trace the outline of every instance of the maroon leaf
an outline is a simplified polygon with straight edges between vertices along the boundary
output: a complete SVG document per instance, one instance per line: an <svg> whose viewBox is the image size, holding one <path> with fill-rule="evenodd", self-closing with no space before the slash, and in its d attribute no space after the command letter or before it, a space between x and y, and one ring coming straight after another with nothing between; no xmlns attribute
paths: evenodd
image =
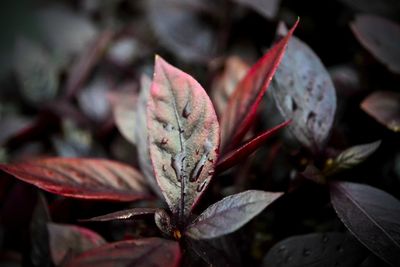
<svg viewBox="0 0 400 267"><path fill-rule="evenodd" d="M385 18L373 15L357 15L355 21L350 24L352 30L359 42L382 63L386 65L390 70L396 73L400 74L400 48L398 44L400 43L400 25Z"/></svg>
<svg viewBox="0 0 400 267"><path fill-rule="evenodd" d="M218 161L216 171L220 173L232 167L240 162L251 154L255 151L270 137L275 134L281 129L289 125L291 121L290 120L280 124L275 127L264 132L255 137L238 148L232 151L225 155Z"/></svg>
<svg viewBox="0 0 400 267"><path fill-rule="evenodd" d="M336 95L333 83L326 69L318 57L306 44L294 36L289 42L286 53L278 69L275 74L270 91L280 112L285 119L291 119L294 121L288 127L294 138L314 152L319 152L323 146L330 132L334 119L336 107Z"/></svg>
<svg viewBox="0 0 400 267"><path fill-rule="evenodd" d="M214 166L217 160L220 135L217 118L211 102L206 92L192 77L170 65L157 55L155 65L155 71L147 112L150 153L156 179L172 212L182 219L188 215L209 183L214 171Z"/></svg>
<svg viewBox="0 0 400 267"><path fill-rule="evenodd" d="M350 267L359 266L359 263L363 261L367 256L369 252L356 240L345 234L339 233L313 233L311 234L290 237L281 241L272 247L264 258L262 266L287 267L296 267L300 266L315 267L336 267L334 266Z"/></svg>
<svg viewBox="0 0 400 267"><path fill-rule="evenodd" d="M222 146L225 151L229 143L229 149L239 144L251 126L256 114L257 108L272 79L282 58L287 45L298 23L298 20L287 35L270 49L249 71L243 80L238 85L230 99L221 119L222 135Z"/></svg>
<svg viewBox="0 0 400 267"><path fill-rule="evenodd" d="M257 12L258 12L267 18L271 19L275 17L278 11L280 3L280 0L233 0L235 1L242 4L247 6L253 9Z"/></svg>
<svg viewBox="0 0 400 267"><path fill-rule="evenodd" d="M152 266L157 267L178 267L181 256L179 245L177 242L159 238L145 238L142 239L123 241L113 243L105 245L84 253L71 261L65 266L70 267L83 267L87 266L106 267L129 267L127 266L144 267Z"/></svg>
<svg viewBox="0 0 400 267"><path fill-rule="evenodd" d="M13 164L0 164L0 169L26 182L34 185L46 191L65 196L77 198L122 201L131 201L149 197L143 178L140 173L131 167L114 161L97 159L63 158L48 158Z"/></svg>
<svg viewBox="0 0 400 267"><path fill-rule="evenodd" d="M388 263L393 266L400 266L400 202L395 198L385 192L367 185L358 184L346 182L336 182L331 185L331 202L338 216L353 235L370 250L376 255Z"/></svg>
<svg viewBox="0 0 400 267"><path fill-rule="evenodd" d="M217 202L209 207L200 215L186 228L185 233L188 236L194 239L208 239L218 237L235 231L241 227L262 211L264 209L275 200L283 194L281 193L274 193L255 190L249 190L244 192L226 197L220 201Z"/></svg>
<svg viewBox="0 0 400 267"><path fill-rule="evenodd" d="M368 96L361 104L361 108L367 113L379 122L387 127L393 131L398 132L400 131L400 93L393 92L387 91L377 91Z"/></svg>
<svg viewBox="0 0 400 267"><path fill-rule="evenodd" d="M53 262L58 267L66 258L81 254L86 251L102 245L106 243L104 239L96 233L90 230L85 228L72 225L67 225L51 223L48 223L47 226L49 234L49 238L51 254Z"/></svg>
<svg viewBox="0 0 400 267"><path fill-rule="evenodd" d="M156 213L156 212L161 209L157 208L132 208L134 209L129 209L115 212L100 216L98 216L88 219L80 220L83 221L99 221L103 222L106 221L123 220L127 220L131 219L136 216L152 214Z"/></svg>

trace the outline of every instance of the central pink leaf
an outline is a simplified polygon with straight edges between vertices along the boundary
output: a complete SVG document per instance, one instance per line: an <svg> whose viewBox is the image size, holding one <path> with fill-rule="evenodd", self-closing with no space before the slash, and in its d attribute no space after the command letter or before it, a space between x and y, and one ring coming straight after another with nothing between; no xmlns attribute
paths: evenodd
<svg viewBox="0 0 400 267"><path fill-rule="evenodd" d="M211 101L201 85L190 76L167 63L161 57L156 57L154 78L152 83L147 115L148 123L150 154L156 178L166 200L173 213L183 219L188 215L209 183L213 175L215 164L217 160L220 137L219 125Z"/></svg>

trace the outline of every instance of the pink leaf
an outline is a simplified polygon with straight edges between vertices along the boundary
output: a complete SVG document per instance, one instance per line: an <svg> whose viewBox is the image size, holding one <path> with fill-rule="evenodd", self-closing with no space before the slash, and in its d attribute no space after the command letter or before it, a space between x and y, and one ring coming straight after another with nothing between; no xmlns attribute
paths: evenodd
<svg viewBox="0 0 400 267"><path fill-rule="evenodd" d="M267 89L278 66L282 59L288 43L298 23L298 20L287 35L270 49L249 71L243 80L238 85L229 101L229 102L221 119L222 135L222 146L225 151L229 148L234 147L239 144L251 126L256 114L257 108L263 96Z"/></svg>
<svg viewBox="0 0 400 267"><path fill-rule="evenodd" d="M123 201L130 201L147 198L149 197L144 180L141 174L133 168L124 164L108 160L96 159L64 158L47 158L13 164L0 164L0 169L14 176L19 179L52 193L75 198Z"/></svg>
<svg viewBox="0 0 400 267"><path fill-rule="evenodd" d="M253 138L240 147L233 150L226 155L225 155L218 161L217 166L217 173L220 173L234 166L247 157L255 151L270 137L275 134L281 129L287 126L291 122L290 120L280 124L275 127L264 132Z"/></svg>
<svg viewBox="0 0 400 267"><path fill-rule="evenodd" d="M219 126L216 115L209 97L202 87L190 76L167 63L162 58L157 56L155 64L155 70L147 112L150 155L157 181L172 212L182 219L188 215L209 183L214 171L215 164L217 160L220 135Z"/></svg>
<svg viewBox="0 0 400 267"><path fill-rule="evenodd" d="M113 243L105 245L84 253L71 261L65 266L70 267L83 267L87 266L106 267L124 267L128 266L143 267L153 266L154 267L178 267L181 256L181 251L177 242L159 238L145 238L142 239L123 241Z"/></svg>

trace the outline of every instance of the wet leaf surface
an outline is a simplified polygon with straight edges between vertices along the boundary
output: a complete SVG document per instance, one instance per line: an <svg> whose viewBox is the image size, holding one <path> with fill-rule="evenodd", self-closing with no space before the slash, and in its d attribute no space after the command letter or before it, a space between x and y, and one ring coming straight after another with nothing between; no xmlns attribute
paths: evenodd
<svg viewBox="0 0 400 267"><path fill-rule="evenodd" d="M263 260L263 266L290 267L310 266L311 267L333 267L338 266L349 267L358 266L367 257L368 252L359 242L349 235L341 233L329 232L331 233L315 233L290 237L281 241L271 248Z"/></svg>
<svg viewBox="0 0 400 267"><path fill-rule="evenodd" d="M107 266L122 267L132 266L143 267L151 266L158 267L178 267L181 255L179 245L177 242L159 238L146 238L144 239L131 240L116 242L102 246L82 254L68 263L66 267L81 267L88 266L109 267Z"/></svg>
<svg viewBox="0 0 400 267"><path fill-rule="evenodd" d="M147 215L156 213L156 212L161 209L155 208L132 208L134 209L123 210L111 213L104 215L94 217L89 219L84 219L80 221L97 221L102 222L106 221L123 220L128 220L132 219L137 216L143 215Z"/></svg>
<svg viewBox="0 0 400 267"><path fill-rule="evenodd" d="M150 155L157 181L172 212L182 220L188 215L209 183L214 173L214 166L217 160L219 143L219 127L216 115L210 99L204 90L192 77L170 65L161 58L156 56L155 72L151 90L149 103L147 109L147 118L149 138Z"/></svg>
<svg viewBox="0 0 400 267"><path fill-rule="evenodd" d="M278 69L275 74L272 84L271 93L280 112L285 119L291 119L294 121L287 127L296 139L302 144L315 152L319 151L324 144L330 132L333 123L336 107L336 93L331 79L327 71L321 61L309 46L294 36L289 42L286 53Z"/></svg>
<svg viewBox="0 0 400 267"><path fill-rule="evenodd" d="M391 130L396 132L400 131L400 93L387 91L377 91L368 96L361 104L361 108L367 113L379 122Z"/></svg>
<svg viewBox="0 0 400 267"><path fill-rule="evenodd" d="M221 236L235 231L245 224L258 214L270 204L283 194L281 193L274 193L255 190L249 190L237 194L226 197L223 199L210 206L201 214L186 228L185 233L188 236L194 239L209 239Z"/></svg>
<svg viewBox="0 0 400 267"><path fill-rule="evenodd" d="M347 182L336 182L331 184L331 202L338 216L354 236L372 252L392 266L398 266L400 263L400 202L395 198L389 194L379 189L366 185Z"/></svg>
<svg viewBox="0 0 400 267"><path fill-rule="evenodd" d="M1 164L0 169L12 175L21 180L34 185L44 190L57 194L70 197L92 199L112 200L117 201L130 201L149 197L143 178L139 172L129 166L109 160L93 159L63 158L48 158L7 165Z"/></svg>
<svg viewBox="0 0 400 267"><path fill-rule="evenodd" d="M400 47L396 44L400 43L400 24L382 17L371 15L358 15L355 20L350 26L354 34L361 44L381 62L387 66L392 72L399 74L400 72Z"/></svg>

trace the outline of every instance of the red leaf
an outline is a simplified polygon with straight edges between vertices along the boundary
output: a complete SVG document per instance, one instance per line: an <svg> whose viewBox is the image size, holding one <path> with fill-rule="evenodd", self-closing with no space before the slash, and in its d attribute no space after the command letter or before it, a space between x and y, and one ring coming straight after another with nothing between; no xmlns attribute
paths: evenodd
<svg viewBox="0 0 400 267"><path fill-rule="evenodd" d="M34 185L49 192L65 196L77 198L122 201L131 201L149 197L144 180L140 173L131 167L114 161L97 159L61 158L50 158L44 159L34 160L22 163L12 164L0 164L0 169L26 182Z"/></svg>
<svg viewBox="0 0 400 267"><path fill-rule="evenodd" d="M354 34L361 44L381 62L386 65L389 69L395 73L400 73L400 48L398 44L400 43L400 25L385 18L373 15L357 15L355 21L350 24L351 28Z"/></svg>
<svg viewBox="0 0 400 267"><path fill-rule="evenodd" d="M72 225L67 225L51 223L48 223L47 226L49 234L49 238L51 254L53 262L58 267L63 261L67 257L80 254L86 251L102 245L106 243L104 239L96 233L90 230L85 228Z"/></svg>
<svg viewBox="0 0 400 267"><path fill-rule="evenodd" d="M187 216L202 194L209 183L217 160L220 137L219 126L216 115L211 102L206 92L192 77L167 63L161 57L156 57L154 78L151 88L151 94L149 99L147 113L150 155L156 178L159 185L170 208L174 214L178 214L181 219Z"/></svg>
<svg viewBox="0 0 400 267"><path fill-rule="evenodd" d="M264 142L270 137L275 134L281 129L287 126L291 121L289 120L282 123L269 130L265 131L244 144L238 148L230 152L218 161L217 166L217 173L220 173L234 166L247 157L261 146L263 142Z"/></svg>
<svg viewBox="0 0 400 267"><path fill-rule="evenodd" d="M400 93L387 91L377 91L368 96L361 104L361 108L367 113L379 122L387 127L393 131L398 132L400 131Z"/></svg>
<svg viewBox="0 0 400 267"><path fill-rule="evenodd" d="M66 267L83 267L87 266L106 267L123 267L127 266L144 267L152 266L155 267L175 267L179 266L181 255L181 251L177 242L159 238L146 238L142 239L123 241L112 243L92 250L82 254L68 263L67 263Z"/></svg>
<svg viewBox="0 0 400 267"><path fill-rule="evenodd" d="M286 36L272 47L249 71L243 80L238 85L229 101L228 105L221 119L222 135L222 146L224 150L229 149L238 145L249 129L255 117L256 112L262 98L267 89L278 66L282 59L289 40L298 24L298 20Z"/></svg>

